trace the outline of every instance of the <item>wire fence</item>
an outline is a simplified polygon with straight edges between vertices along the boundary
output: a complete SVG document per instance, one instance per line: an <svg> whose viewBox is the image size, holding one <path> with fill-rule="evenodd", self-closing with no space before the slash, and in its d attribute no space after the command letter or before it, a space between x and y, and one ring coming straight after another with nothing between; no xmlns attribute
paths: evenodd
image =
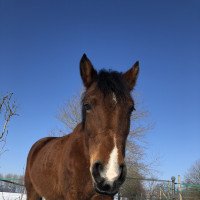
<svg viewBox="0 0 200 200"><path fill-rule="evenodd" d="M115 197L116 200L200 200L200 184L185 183L180 181L180 177L178 177L178 182L175 181L175 177L172 177L171 180L164 180L152 178L131 177L127 177L126 181L125 182L120 189L118 194ZM25 189L24 184L22 179L14 179L10 178L4 179L6 178L0 178L0 192L9 192L9 188L12 192L21 193L25 194ZM7 190L4 189L7 188Z"/></svg>
<svg viewBox="0 0 200 200"><path fill-rule="evenodd" d="M127 200L200 200L200 184L185 183L180 181L180 176L178 176L177 183L175 177L171 177L171 180L163 180L151 178L141 178L127 177L126 181L125 182L125 188L124 185L122 186L117 197L117 199L122 200L120 199ZM142 189L137 187L137 185L134 189L134 182L130 181L135 180L142 184L143 188Z"/></svg>
<svg viewBox="0 0 200 200"><path fill-rule="evenodd" d="M4 178L0 178L0 181L3 182L16 185L24 187L24 184L20 183L21 181L21 179L14 179L10 178L6 179Z"/></svg>

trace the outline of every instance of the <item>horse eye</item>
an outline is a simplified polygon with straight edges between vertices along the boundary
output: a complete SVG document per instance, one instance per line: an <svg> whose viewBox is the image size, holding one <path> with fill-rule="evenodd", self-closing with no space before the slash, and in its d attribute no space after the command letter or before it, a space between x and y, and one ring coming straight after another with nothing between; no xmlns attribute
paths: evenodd
<svg viewBox="0 0 200 200"><path fill-rule="evenodd" d="M92 109L92 106L90 104L86 103L85 105L84 103L84 108L87 112L88 111Z"/></svg>
<svg viewBox="0 0 200 200"><path fill-rule="evenodd" d="M129 109L129 111L131 114L134 110L135 112L135 108L133 104Z"/></svg>

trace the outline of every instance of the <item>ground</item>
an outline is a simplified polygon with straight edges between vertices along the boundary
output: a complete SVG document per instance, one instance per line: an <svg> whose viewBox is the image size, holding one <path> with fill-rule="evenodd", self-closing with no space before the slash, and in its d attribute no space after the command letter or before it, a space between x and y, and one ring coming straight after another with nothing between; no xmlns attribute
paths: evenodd
<svg viewBox="0 0 200 200"><path fill-rule="evenodd" d="M0 192L0 200L26 200L26 195L22 194L24 195L18 193L14 193Z"/></svg>
<svg viewBox="0 0 200 200"><path fill-rule="evenodd" d="M25 194L15 193L0 192L0 200L26 200L26 195Z"/></svg>

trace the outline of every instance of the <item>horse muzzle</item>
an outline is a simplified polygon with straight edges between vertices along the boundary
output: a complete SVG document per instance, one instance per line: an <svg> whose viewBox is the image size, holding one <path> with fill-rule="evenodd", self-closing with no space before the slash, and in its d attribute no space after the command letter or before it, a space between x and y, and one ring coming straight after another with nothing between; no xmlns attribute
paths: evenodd
<svg viewBox="0 0 200 200"><path fill-rule="evenodd" d="M101 194L111 195L115 195L118 191L120 187L123 183L125 180L127 171L126 169L126 165L124 164L120 165L118 171L119 172L116 176L111 179L108 177L106 177L106 172L105 174L106 169L101 162L97 162L93 164L92 169L92 174L94 183L95 191Z"/></svg>

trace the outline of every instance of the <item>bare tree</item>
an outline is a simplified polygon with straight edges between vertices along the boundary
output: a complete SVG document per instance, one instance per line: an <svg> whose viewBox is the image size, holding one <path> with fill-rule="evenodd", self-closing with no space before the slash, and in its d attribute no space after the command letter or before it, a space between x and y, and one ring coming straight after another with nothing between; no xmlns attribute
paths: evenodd
<svg viewBox="0 0 200 200"><path fill-rule="evenodd" d="M146 193L145 188L141 180L140 180L142 177L135 168L135 166L129 164L128 169L127 179L125 181L120 189L119 195L123 198L124 197L125 197L131 200L138 199L144 199L146 197Z"/></svg>
<svg viewBox="0 0 200 200"><path fill-rule="evenodd" d="M134 96L135 102L136 111L132 113L131 120L131 126L129 135L127 143L127 160L128 176L131 177L136 177L136 178L145 176L150 174L150 163L147 164L144 160L145 154L145 149L144 145L146 145L145 138L145 133L152 129L152 125L149 124L146 119L149 113L138 104L138 96ZM63 123L66 128L73 130L79 122L80 123L82 118L81 113L81 98L82 94L80 93L77 95L75 95L69 100L59 109L57 117L59 121ZM125 182L124 186L122 187L123 195L132 196L137 196L142 194L145 195L144 188L141 182L136 179L132 179ZM60 132L58 133L64 133L64 131ZM58 134L61 135L63 134Z"/></svg>
<svg viewBox="0 0 200 200"><path fill-rule="evenodd" d="M192 199L197 200L195 199L200 199L200 159L194 163L188 171L185 176L185 183L186 181L185 188L186 186L185 191L182 192L184 197L187 196L189 196L191 200Z"/></svg>
<svg viewBox="0 0 200 200"><path fill-rule="evenodd" d="M76 127L77 124L81 122L81 93L80 93L76 95L75 95L60 108L58 112L57 118L68 128L72 130Z"/></svg>
<svg viewBox="0 0 200 200"><path fill-rule="evenodd" d="M57 117L64 125L72 130L76 127L77 124L81 122L81 100L82 92L78 93L80 94L75 95L69 100L59 109ZM144 134L152 128L153 127L148 124L145 124L137 126L133 129L131 125L130 135L129 133L129 139L134 139L132 140L138 139L136 140L143 138ZM133 99L136 99L136 112L133 112L132 116L131 117L131 121L135 123L135 122L139 122L148 116L148 111L141 109L137 109L138 105L137 96Z"/></svg>
<svg viewBox="0 0 200 200"><path fill-rule="evenodd" d="M188 171L185 176L185 181L188 183L196 184L200 184L200 159L196 161Z"/></svg>
<svg viewBox="0 0 200 200"><path fill-rule="evenodd" d="M8 132L8 126L10 122L12 117L16 115L16 109L17 109L15 101L13 99L13 93L9 93L5 95L4 94L1 98L0 96L0 155L4 152L4 148L6 143L6 139Z"/></svg>
<svg viewBox="0 0 200 200"><path fill-rule="evenodd" d="M138 99L138 96L135 96L136 111L132 113L131 120L131 127L127 143L127 161L132 167L134 166L136 171L141 170L142 174L148 171L147 168L148 170L149 163L147 166L143 161L144 153L144 149L143 147L146 143L144 137L145 139L145 133L150 130L152 129L152 125L149 124L144 122L149 113L143 109L139 107L137 99ZM76 95L75 95L69 100L59 109L57 117L59 121L61 121L65 126L66 127L72 130L76 127L77 124L81 122L81 98L82 94L80 93Z"/></svg>

